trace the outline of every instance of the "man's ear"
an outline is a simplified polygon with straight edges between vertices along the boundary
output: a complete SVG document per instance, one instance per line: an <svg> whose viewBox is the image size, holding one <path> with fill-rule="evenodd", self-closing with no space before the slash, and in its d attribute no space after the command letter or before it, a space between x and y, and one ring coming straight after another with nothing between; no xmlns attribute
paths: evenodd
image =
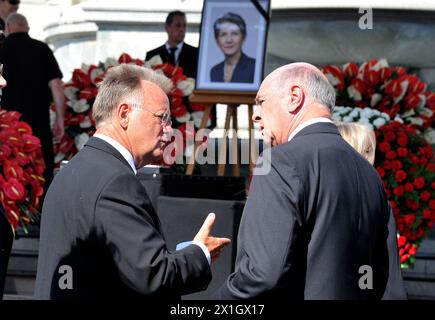
<svg viewBox="0 0 435 320"><path fill-rule="evenodd" d="M116 111L116 115L121 127L124 129L127 129L129 120L129 115L131 111L130 105L123 103L119 105L118 104Z"/></svg>
<svg viewBox="0 0 435 320"><path fill-rule="evenodd" d="M292 85L289 89L288 94L289 95L288 100L288 111L291 113L296 113L302 106L304 102L305 96L304 92L300 86L296 85Z"/></svg>

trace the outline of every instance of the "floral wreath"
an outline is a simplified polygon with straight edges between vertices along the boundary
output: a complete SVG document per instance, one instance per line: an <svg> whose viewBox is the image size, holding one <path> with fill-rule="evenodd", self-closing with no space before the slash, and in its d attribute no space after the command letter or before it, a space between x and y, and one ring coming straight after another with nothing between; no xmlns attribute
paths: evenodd
<svg viewBox="0 0 435 320"><path fill-rule="evenodd" d="M435 93L426 89L427 85L415 75L408 74L403 67L389 67L385 60L373 60L360 66L350 63L340 66L324 66L323 71L337 91L337 105L345 105L354 107L334 107L333 120L364 123L375 130L377 145L375 161L375 167L382 179L397 223L399 252L402 268L412 267L415 262L415 255L420 245L435 221L435 167L431 144L435 143L433 124L435 111Z"/></svg>
<svg viewBox="0 0 435 320"><path fill-rule="evenodd" d="M65 131L66 133L60 142L54 144L55 158L55 162L58 167L63 160L69 160L82 148L89 138L95 131L95 122L92 116L92 106L98 93L97 84L103 80L108 69L114 66L125 63L148 67L153 69L165 75L172 80L174 87L172 91L168 94L170 102L171 114L173 124L172 127L182 131L184 142L182 150L185 157L186 155L186 140L193 139L195 132L189 132L190 126L185 125L187 121L193 121L195 130L199 127L205 106L196 104L190 104L187 98L191 94L194 87L194 79L185 76L181 67L171 65L167 63L163 63L159 55L146 62L138 59L134 59L129 55L124 53L117 60L109 58L103 63L101 62L97 65L87 65L83 64L81 68L73 71L72 79L64 85L64 90L67 101L67 108L65 114ZM54 105L52 105L52 122L54 119ZM184 167L180 168L176 167L177 171L184 172ZM162 164L175 167L174 163L166 164ZM209 121L208 126L212 123Z"/></svg>
<svg viewBox="0 0 435 320"><path fill-rule="evenodd" d="M14 235L17 228L22 228L26 234L28 232L26 226L39 220L40 198L44 192L43 186L45 181L43 177L43 173L45 169L45 164L42 155L40 140L32 135L32 129L27 123L19 120L21 116L18 112L0 109L0 203L5 209L8 220L10 222Z"/></svg>

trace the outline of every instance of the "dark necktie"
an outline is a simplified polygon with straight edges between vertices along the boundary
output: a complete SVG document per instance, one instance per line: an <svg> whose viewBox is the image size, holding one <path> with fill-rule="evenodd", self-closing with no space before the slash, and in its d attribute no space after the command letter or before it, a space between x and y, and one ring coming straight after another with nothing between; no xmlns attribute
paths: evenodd
<svg viewBox="0 0 435 320"><path fill-rule="evenodd" d="M168 50L170 50L169 63L175 66L176 65L175 52L178 48L176 47L172 47Z"/></svg>

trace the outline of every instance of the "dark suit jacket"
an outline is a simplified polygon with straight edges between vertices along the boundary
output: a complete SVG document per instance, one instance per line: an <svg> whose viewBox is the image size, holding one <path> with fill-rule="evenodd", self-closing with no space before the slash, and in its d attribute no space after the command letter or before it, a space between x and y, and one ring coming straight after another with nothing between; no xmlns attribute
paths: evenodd
<svg viewBox="0 0 435 320"><path fill-rule="evenodd" d="M153 298L178 299L180 295L205 289L211 279L210 267L204 254L199 246L191 245L180 251L174 252L168 251L158 218L141 183L134 174L127 162L117 150L102 140L94 137L90 139L83 149L56 175L48 191L43 206L39 255L35 294L38 299L61 299L76 298L83 299L106 298L114 299L125 298ZM73 273L73 289L61 289L58 282L66 283L66 272L59 273L59 268L63 265L71 266Z"/></svg>
<svg viewBox="0 0 435 320"><path fill-rule="evenodd" d="M223 299L257 298L292 299L355 299L382 298L388 277L387 226L389 215L387 198L382 182L375 169L341 137L335 125L328 123L316 123L304 128L289 142L272 148L270 158L264 155L263 162L272 165L268 175L254 175L251 187L240 224L235 272L231 274L219 292L219 297ZM373 289L360 290L359 281L367 272L359 273L360 266L369 265L373 271Z"/></svg>
<svg viewBox="0 0 435 320"><path fill-rule="evenodd" d="M13 234L11 226L7 218L6 213L2 205L0 203L0 301L3 295L8 263L11 250L13 242Z"/></svg>
<svg viewBox="0 0 435 320"><path fill-rule="evenodd" d="M255 71L255 59L249 57L242 53L241 57L236 66L234 71L230 82L245 83L253 83L254 79ZM225 60L211 68L210 73L210 78L212 82L224 82L224 70Z"/></svg>
<svg viewBox="0 0 435 320"><path fill-rule="evenodd" d="M178 65L183 68L183 73L189 77L196 78L197 73L198 55L198 48L189 45L184 43L178 59ZM157 48L147 52L145 60L147 61L156 55L160 55L161 59L165 63L169 62L170 58L169 57L169 53L166 49L166 45L164 45Z"/></svg>

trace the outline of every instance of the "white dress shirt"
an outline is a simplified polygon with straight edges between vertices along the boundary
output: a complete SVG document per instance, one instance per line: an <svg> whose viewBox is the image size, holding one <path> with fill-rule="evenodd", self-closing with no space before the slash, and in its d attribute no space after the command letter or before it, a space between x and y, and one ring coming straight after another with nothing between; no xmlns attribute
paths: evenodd
<svg viewBox="0 0 435 320"><path fill-rule="evenodd" d="M106 142L116 149L117 151L121 153L121 154L129 164L131 167L135 175L137 174L137 170L135 166L133 157L129 151L122 145L119 142L112 138L102 134L98 133L97 133L93 136L105 141ZM205 245L205 244L201 242L193 241L192 244L197 245L201 248L205 255L209 264L210 266L211 264L211 256L209 251Z"/></svg>
<svg viewBox="0 0 435 320"><path fill-rule="evenodd" d="M314 118L304 122L297 126L293 132L290 135L288 139L289 142L298 132L299 132L306 127L313 124L318 123L333 123L330 119L323 117L317 117L319 118Z"/></svg>
<svg viewBox="0 0 435 320"><path fill-rule="evenodd" d="M180 42L176 47L177 49L174 54L175 56L175 64L178 65L179 57L184 44L184 42ZM167 43L165 44L167 52L170 54L171 52L170 48L171 48L169 44Z"/></svg>

